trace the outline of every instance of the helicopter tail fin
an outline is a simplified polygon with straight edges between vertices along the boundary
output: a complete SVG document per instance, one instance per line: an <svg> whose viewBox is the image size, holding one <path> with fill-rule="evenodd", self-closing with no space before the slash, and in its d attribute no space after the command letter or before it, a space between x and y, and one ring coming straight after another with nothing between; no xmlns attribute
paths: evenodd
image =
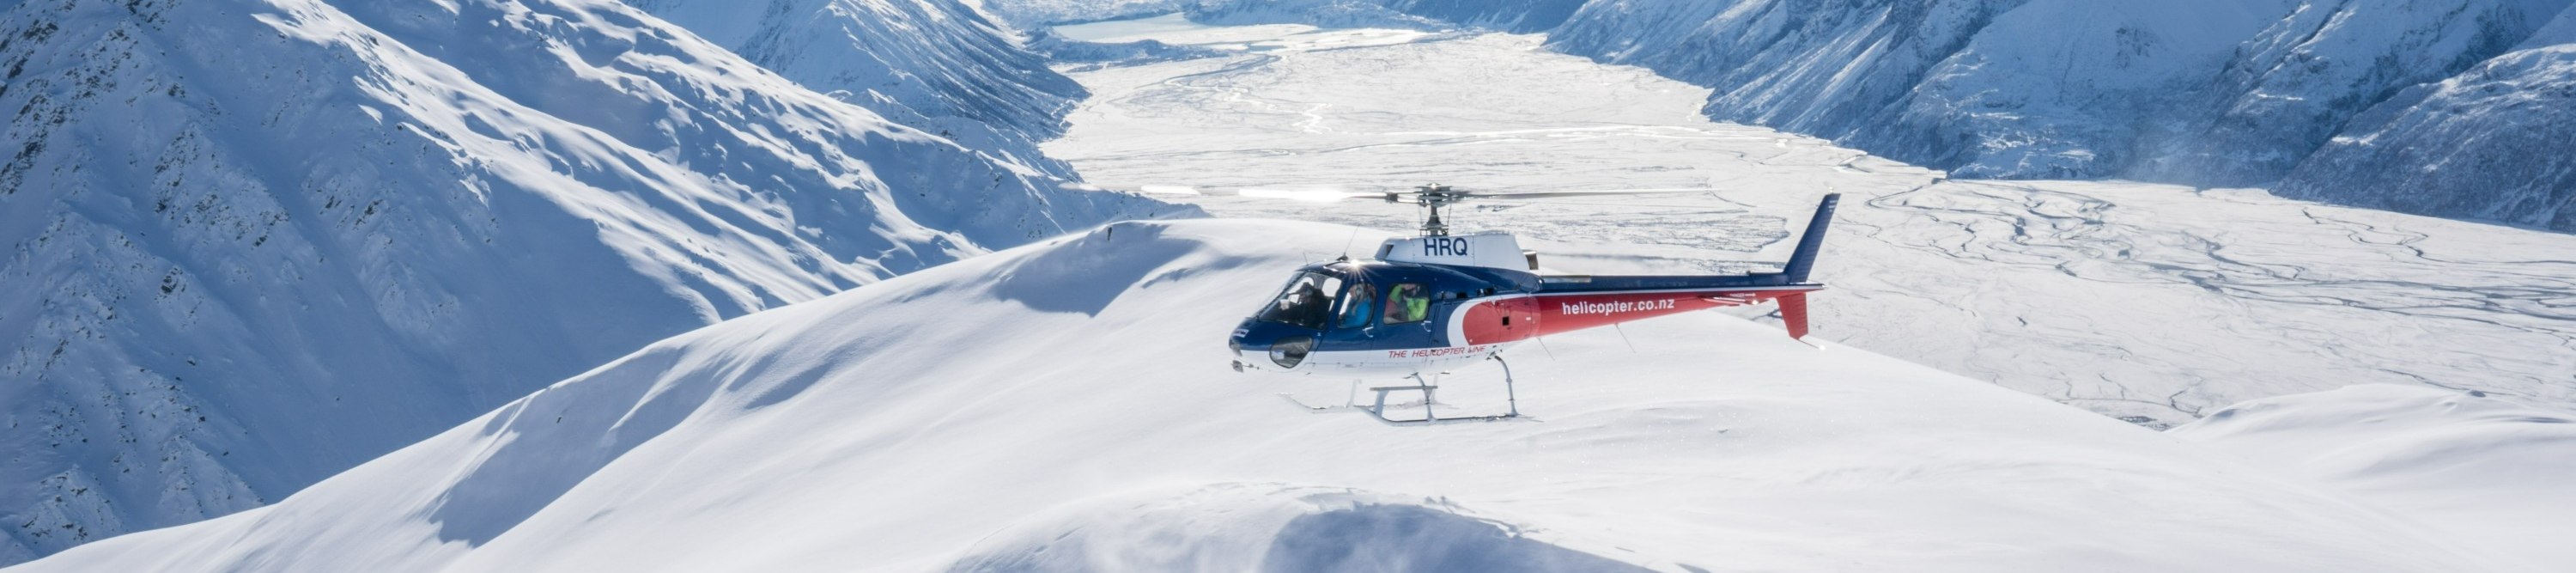
<svg viewBox="0 0 2576 573"><path fill-rule="evenodd" d="M1785 268L1783 273L1789 283L1806 283L1839 200L1840 193L1828 193L1821 201ZM1799 303L1800 315L1803 319L1803 301L1802 296ZM1783 301L1784 317L1789 303L1785 297ZM1797 331L1803 332L1803 320L1797 322L1800 326Z"/></svg>
<svg viewBox="0 0 2576 573"><path fill-rule="evenodd" d="M1800 341L1809 333L1807 306L1804 292L1780 296L1776 300L1779 306L1779 310L1789 336Z"/></svg>

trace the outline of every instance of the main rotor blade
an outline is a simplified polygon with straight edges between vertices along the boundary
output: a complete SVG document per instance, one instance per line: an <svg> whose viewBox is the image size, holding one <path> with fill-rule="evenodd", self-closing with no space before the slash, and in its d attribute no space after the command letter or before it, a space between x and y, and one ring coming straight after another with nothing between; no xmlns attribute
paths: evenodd
<svg viewBox="0 0 2576 573"><path fill-rule="evenodd" d="M1503 200L1516 200L1627 195L1670 195L1704 193L1713 193L1720 190L1711 188L1674 188L1670 189L1622 189L1567 191L1507 192L1477 192L1473 191L1461 192L1464 196L1478 200L1498 199Z"/></svg>
<svg viewBox="0 0 2576 573"><path fill-rule="evenodd" d="M1193 187L1177 185L1107 186L1079 182L1065 182L1058 185L1059 188L1069 190L1108 192L1117 192L1154 195L1194 195L1227 194L1231 193L1205 193Z"/></svg>
<svg viewBox="0 0 2576 573"><path fill-rule="evenodd" d="M1116 190L1151 195L1225 197L1245 197L1269 199L1280 199L1311 202L1329 202L1357 198L1380 198L1385 195L1381 192L1346 191L1335 189L1222 188L1181 185L1148 185L1106 188L1087 184L1076 186L1069 184L1066 188L1094 190Z"/></svg>
<svg viewBox="0 0 2576 573"><path fill-rule="evenodd" d="M1384 193L1377 193L1331 190L1316 190L1244 188L1237 190L1237 194L1244 197L1291 200L1309 202L1335 202L1347 199L1362 198L1376 198L1383 197Z"/></svg>

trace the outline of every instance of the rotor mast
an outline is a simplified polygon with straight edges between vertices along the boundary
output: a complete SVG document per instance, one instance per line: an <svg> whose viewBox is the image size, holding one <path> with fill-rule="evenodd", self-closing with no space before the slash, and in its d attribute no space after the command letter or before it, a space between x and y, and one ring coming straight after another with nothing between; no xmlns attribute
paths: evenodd
<svg viewBox="0 0 2576 573"><path fill-rule="evenodd" d="M1441 220L1440 209L1465 200L1469 197L1467 193L1455 191L1449 186L1434 183L1418 186L1412 192L1396 191L1387 191L1384 196L1387 203L1416 203L1428 209L1428 215L1420 229L1424 236L1447 236L1450 228Z"/></svg>

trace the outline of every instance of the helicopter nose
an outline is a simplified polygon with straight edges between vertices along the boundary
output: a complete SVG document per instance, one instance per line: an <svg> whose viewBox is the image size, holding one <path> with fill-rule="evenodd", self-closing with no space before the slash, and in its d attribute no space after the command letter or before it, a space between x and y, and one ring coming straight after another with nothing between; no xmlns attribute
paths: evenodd
<svg viewBox="0 0 2576 573"><path fill-rule="evenodd" d="M1290 336L1278 340L1270 345L1268 354L1272 362L1284 369L1293 369L1303 362L1313 349L1315 338L1306 336Z"/></svg>
<svg viewBox="0 0 2576 573"><path fill-rule="evenodd" d="M1236 355L1236 367L1240 369L1258 364L1260 358L1267 358L1270 363L1280 369L1294 369L1304 362L1317 343L1317 332L1300 329L1279 327L1282 325L1254 324L1239 329L1228 339L1228 346ZM1245 360L1247 354L1257 358Z"/></svg>

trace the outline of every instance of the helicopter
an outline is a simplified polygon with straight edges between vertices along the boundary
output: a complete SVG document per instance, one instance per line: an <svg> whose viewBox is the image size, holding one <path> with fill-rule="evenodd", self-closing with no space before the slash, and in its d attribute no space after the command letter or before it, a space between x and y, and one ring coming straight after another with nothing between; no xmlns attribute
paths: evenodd
<svg viewBox="0 0 2576 573"><path fill-rule="evenodd" d="M1455 235L1440 217L1441 209L1466 201L1539 199L1673 190L1572 191L1500 193L1468 191L1435 184L1382 193L1384 202L1419 204L1428 214L1417 236L1386 239L1368 259L1341 258L1296 269L1282 289L1234 330L1228 340L1237 372L1263 371L1337 376L1410 378L1414 385L1373 387L1374 405L1349 404L1390 423L1423 423L1469 419L1494 420L1520 416L1504 349L1539 337L1697 310L1776 303L1789 337L1803 342L1808 333L1807 294L1825 288L1809 278L1840 194L1825 194L1781 272L1725 275L1581 275L1541 274L1535 253L1522 250L1511 233L1492 231ZM1423 377L1483 360L1502 363L1510 411L1503 415L1443 418L1431 411L1438 387ZM1423 419L1390 419L1386 402L1390 392L1420 391Z"/></svg>

